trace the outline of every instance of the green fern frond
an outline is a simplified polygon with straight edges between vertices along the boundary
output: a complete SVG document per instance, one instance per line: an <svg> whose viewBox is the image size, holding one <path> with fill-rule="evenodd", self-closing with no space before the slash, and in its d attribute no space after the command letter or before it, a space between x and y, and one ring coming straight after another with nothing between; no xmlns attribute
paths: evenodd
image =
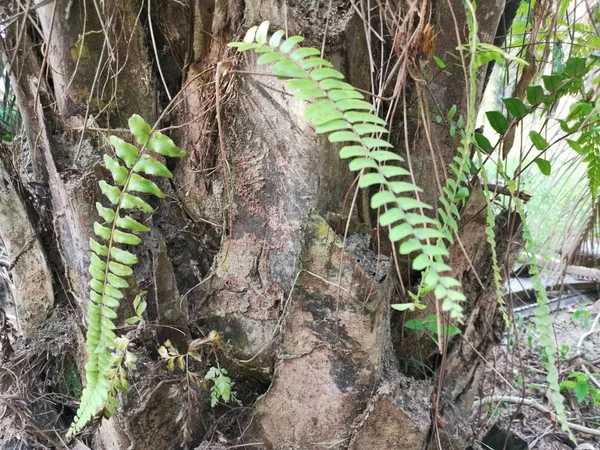
<svg viewBox="0 0 600 450"><path fill-rule="evenodd" d="M122 248L123 245L136 246L142 241L135 233L151 230L129 216L123 211L136 209L152 214L153 208L135 193L146 193L161 198L166 197L155 183L146 178L142 174L172 178L172 173L144 149L167 157L182 157L186 153L176 146L171 139L159 132L152 132L151 127L138 115L133 115L129 120L129 129L142 147L141 151L135 146L113 136L109 138L118 159L105 155L104 162L112 177L114 186L103 180L99 182L100 189L113 207L106 207L96 202L97 211L103 222L94 222L94 232L99 240L90 239L91 256L89 270L90 276L90 302L88 308L89 325L87 335L88 360L85 366L87 381L76 416L68 432L68 437L79 431L101 410L114 411L116 406L115 389L115 364L121 360L114 357L117 352L125 352L114 331L117 315L116 311L124 297L122 290L129 287L126 277L133 275L132 266L139 261L134 254ZM119 386L124 385L121 379Z"/></svg>
<svg viewBox="0 0 600 450"><path fill-rule="evenodd" d="M459 289L460 283L447 273L452 269L443 260L449 256L446 246L437 243L447 236L441 231L439 222L425 215L422 211L432 206L413 198L421 190L408 180L398 179L411 174L398 164L404 162L403 158L388 149L392 146L385 140L375 136L387 133L386 122L373 113L374 107L351 85L343 81L344 77L340 72L332 68L332 64L319 56L321 52L317 49L296 47L304 39L297 35L284 40L285 31L279 29L268 39L269 21L248 30L243 42L229 43L239 51L253 50L261 55L258 59L257 64L272 64L271 69L275 75L287 79L286 86L295 92L295 99L313 101L304 110L304 117L310 121L318 134L327 134L331 143L346 143L340 151L340 158L350 159L349 168L353 171L360 171L359 187L364 188L375 185L382 187L371 199L371 208L376 209L384 206L388 209L379 217L380 226L390 227L389 239L394 242L401 242L399 249L401 254L415 254L412 264L415 270L427 272L423 282L441 303L441 309L449 314L452 319L463 320L461 303L466 298Z"/></svg>

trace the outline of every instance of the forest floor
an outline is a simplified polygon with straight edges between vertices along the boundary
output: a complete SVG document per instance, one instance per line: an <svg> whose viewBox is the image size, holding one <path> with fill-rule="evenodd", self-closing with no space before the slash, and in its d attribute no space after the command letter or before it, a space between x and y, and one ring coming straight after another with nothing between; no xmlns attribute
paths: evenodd
<svg viewBox="0 0 600 450"><path fill-rule="evenodd" d="M575 447L568 437L543 409L554 410L546 394L545 381L544 356L537 342L535 327L533 323L534 316L524 318L517 315L514 326L504 337L502 343L495 347L486 373L482 391L488 397L495 397L494 401L481 407L478 411L474 409L474 419L487 430L492 422L504 429L509 429L526 442L530 450L567 450ZM569 422L595 431L600 435L600 322L600 299L588 296L577 304L553 313L555 335L559 357L559 373ZM594 436L589 433L574 431L579 445L586 443L581 449L600 450L600 436ZM521 448L517 445L505 447L517 450Z"/></svg>

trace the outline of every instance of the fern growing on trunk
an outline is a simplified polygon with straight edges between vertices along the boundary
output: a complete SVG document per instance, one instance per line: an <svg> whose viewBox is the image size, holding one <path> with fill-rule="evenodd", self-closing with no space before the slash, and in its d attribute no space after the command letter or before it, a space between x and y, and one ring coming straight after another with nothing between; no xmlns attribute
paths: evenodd
<svg viewBox="0 0 600 450"><path fill-rule="evenodd" d="M390 229L389 237L392 242L401 242L399 248L400 254L413 254L413 269L426 272L423 282L425 289L433 292L443 311L449 313L451 319L463 320L462 302L466 299L460 288L460 282L448 274L451 269L444 261L449 255L445 242L447 232L439 221L425 215L423 211L432 207L417 198L421 189L408 180L399 178L411 175L409 171L399 165L404 162L402 157L387 149L393 146L385 140L374 136L388 133L386 122L373 113L373 105L365 101L362 94L351 85L343 81L344 76L332 67L331 63L321 57L319 49L296 46L304 39L300 36L292 36L284 40L285 31L279 29L267 40L270 22L266 21L259 26L250 28L243 41L228 44L240 51L253 50L261 55L258 59L258 64L273 64L271 70L276 75L287 79L286 86L296 91L295 100L314 100L304 110L304 117L310 121L318 134L327 134L331 143L348 143L340 149L340 158L350 159L349 168L353 171L360 171L359 187L380 186L380 191L371 197L371 206L374 210L384 206L387 210L379 217L379 224Z"/></svg>
<svg viewBox="0 0 600 450"><path fill-rule="evenodd" d="M91 257L89 272L91 276L87 339L88 360L85 366L86 384L76 416L68 432L69 437L79 431L99 412L105 409L114 411L117 401L111 388L114 383L116 359L114 355L117 348L115 329L116 310L124 296L121 290L130 286L126 279L133 274L132 266L139 261L134 254L122 248L123 245L136 246L142 241L134 232L150 231L148 227L125 214L126 210L138 209L145 213L153 213L153 208L136 193L151 194L159 198L165 198L164 194L155 183L146 178L142 174L171 178L172 174L163 164L153 157L152 152L166 157L182 157L186 153L176 146L170 138L159 132L152 132L151 126L138 115L133 115L129 120L129 127L142 150L114 136L109 138L118 159L104 154L105 167L110 171L114 184L110 184L103 180L99 182L100 189L112 206L106 207L98 202L95 206L104 223L94 222L94 232L99 240L90 239Z"/></svg>

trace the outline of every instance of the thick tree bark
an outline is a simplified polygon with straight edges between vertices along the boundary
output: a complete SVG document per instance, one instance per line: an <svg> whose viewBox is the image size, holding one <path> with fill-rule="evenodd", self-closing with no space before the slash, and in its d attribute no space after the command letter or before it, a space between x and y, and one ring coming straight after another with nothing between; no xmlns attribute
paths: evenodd
<svg viewBox="0 0 600 450"><path fill-rule="evenodd" d="M388 268L390 254L379 254L368 231L352 230L344 248L335 214L348 213L353 177L333 146L319 137L301 115L302 107L252 56L235 56L225 47L247 27L267 19L292 34L302 33L311 46L320 47L326 30L325 54L353 85L369 90L371 77L365 26L352 1L338 0L314 2L217 0L196 2L57 0L34 11L38 26L9 27L5 58L15 61L10 71L27 135L27 148L12 147L12 152L29 151L32 173L15 173L13 178L0 166L5 197L0 202L0 233L14 259L30 234L35 238L34 212L46 233L25 250L28 270L43 275L38 294L16 282L16 300L23 311L31 311L42 294L44 307L31 316L39 323L53 310L64 312L72 323L68 361L83 371L89 254L88 243L95 217L94 201L102 200L96 182L107 175L98 163L108 148L103 138L109 133L128 139L127 118L135 112L153 123L174 95L176 104L158 127L170 126L172 137L189 155L180 162L166 161L176 177L160 186L168 196L148 222L153 230L136 250L139 257L131 298L142 289L148 292L147 324L130 334L139 362L131 383L136 387L123 395L117 416L104 420L91 439L93 448L176 449L183 437L207 450L217 432L235 444L260 441L264 448L412 449L417 448L464 448L471 435L463 425L477 391L485 355L501 327L491 275L491 256L485 241L485 198L476 183L462 213L460 244L452 247L450 263L467 296L462 337L452 340L442 361L429 337L402 332L403 314L391 314L389 304L410 300L398 291L396 271ZM207 362L228 369L246 409L226 411L222 420L210 410L207 392L193 402L159 361L157 347L169 339L183 353L190 340L214 329L224 334L222 352L205 355ZM392 120L391 141L411 163L425 200L435 204L441 179L457 148L446 127L431 125L428 137L421 122L401 115L401 107ZM467 29L462 1L432 1L428 14L436 32L432 53L445 59L466 41ZM439 74L436 65L421 60L421 77L430 80L431 103L446 112L454 103L462 114L466 111L465 71L458 63ZM492 42L504 2L491 0L478 3L481 42ZM430 373L418 380L401 370L400 361L410 357L430 365ZM505 267L510 267L509 226L496 229ZM391 51L394 37L387 31L373 48ZM75 404L65 401L61 426L63 432ZM12 208L21 225L10 228L3 212ZM416 97L417 84L408 77L400 88ZM33 186L41 186L49 201L36 201ZM123 301L119 317L132 316L131 305ZM390 10L410 11L409 4L391 5ZM15 268L15 280L31 276ZM34 198L15 189L22 184ZM403 119L407 121L408 137L405 141ZM372 219L361 213L361 218L367 225ZM485 71L477 82L481 91ZM411 273L401 281L408 286Z"/></svg>

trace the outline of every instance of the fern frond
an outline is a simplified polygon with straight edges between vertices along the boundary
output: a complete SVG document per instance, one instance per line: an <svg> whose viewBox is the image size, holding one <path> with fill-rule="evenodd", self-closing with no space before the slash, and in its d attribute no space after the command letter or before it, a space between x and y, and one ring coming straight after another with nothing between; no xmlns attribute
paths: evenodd
<svg viewBox="0 0 600 450"><path fill-rule="evenodd" d="M155 183L146 178L142 174L171 178L172 174L164 165L144 150L149 150L162 156L181 157L186 153L176 146L171 139L159 132L152 132L151 127L138 115L133 115L129 120L129 129L142 147L142 152L135 146L112 135L109 140L115 151L118 160L104 154L104 162L112 177L114 186L103 180L99 182L100 189L113 207L106 207L96 202L97 211L103 222L94 222L94 232L99 240L90 239L91 253L89 271L91 276L87 339L88 360L85 366L87 381L76 416L68 432L68 437L79 431L101 410L114 411L116 405L114 372L115 364L120 364L121 359L114 355L118 352L125 352L114 331L120 300L124 298L122 291L130 286L125 278L133 274L132 266L138 262L136 255L120 247L124 245L133 246L140 244L141 238L133 233L151 230L123 212L139 208L142 212L153 213L153 208L135 193L147 193L162 199L165 195ZM119 386L124 385L121 379Z"/></svg>
<svg viewBox="0 0 600 450"><path fill-rule="evenodd" d="M317 49L296 47L304 38L295 35L283 41L284 30L277 31L268 39L269 22L263 22L260 26L249 29L243 42L229 43L239 51L253 50L261 55L258 59L257 64L272 64L271 69L275 75L287 79L286 86L295 92L295 99L314 101L304 109L304 117L310 121L318 134L327 134L331 143L346 143L340 151L340 158L350 159L349 166L351 171L360 171L359 187L364 188L375 185L382 187L371 199L371 207L375 209L386 206L387 210L379 218L380 225L390 228L389 238L393 242L401 242L399 249L401 254L414 254L412 265L415 270L427 272L423 281L441 303L441 309L449 314L452 319L463 320L461 302L465 300L464 294L459 290L460 283L447 273L452 269L443 260L449 256L446 246L437 243L445 237L438 221L427 216L422 212L432 206L413 198L421 190L409 180L402 181L397 177L405 177L411 174L398 164L403 163L403 158L388 149L392 147L386 140L372 136L387 133L386 122L373 113L374 107L351 85L343 81L344 75L332 68L332 64L319 56L321 52Z"/></svg>

